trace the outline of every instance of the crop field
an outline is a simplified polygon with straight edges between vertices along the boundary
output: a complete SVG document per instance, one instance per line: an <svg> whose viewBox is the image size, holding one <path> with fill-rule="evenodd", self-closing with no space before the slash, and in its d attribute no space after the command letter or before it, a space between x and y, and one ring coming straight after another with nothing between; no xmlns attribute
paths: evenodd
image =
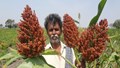
<svg viewBox="0 0 120 68"><path fill-rule="evenodd" d="M109 68L119 68L120 66L120 29L110 29L109 28L108 33L110 40L107 45L106 49L99 58L99 59L95 60L97 61L99 60L99 62L97 62L99 67L102 68L102 67ZM12 29L5 28L1 28L0 31L0 57L4 55L9 52L9 49L7 48L11 47L15 49L16 49L16 44L18 41L17 36L17 32L18 28L10 28ZM46 44L47 44L49 40L45 30L44 31L44 35L46 38ZM88 65L87 67L90 68L92 68L90 67L95 65L93 65L95 61L91 63L91 66ZM63 40L63 35L61 38L62 42ZM82 31L81 29L78 31Z"/></svg>

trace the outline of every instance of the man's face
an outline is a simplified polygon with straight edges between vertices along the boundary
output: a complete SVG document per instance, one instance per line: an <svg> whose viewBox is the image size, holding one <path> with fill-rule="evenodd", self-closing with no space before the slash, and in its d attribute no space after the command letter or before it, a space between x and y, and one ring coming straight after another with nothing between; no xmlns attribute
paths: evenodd
<svg viewBox="0 0 120 68"><path fill-rule="evenodd" d="M58 23L52 24L53 23L48 23L48 28L47 32L50 39L50 42L53 44L59 43L60 41L60 37L61 33L60 26L59 27Z"/></svg>

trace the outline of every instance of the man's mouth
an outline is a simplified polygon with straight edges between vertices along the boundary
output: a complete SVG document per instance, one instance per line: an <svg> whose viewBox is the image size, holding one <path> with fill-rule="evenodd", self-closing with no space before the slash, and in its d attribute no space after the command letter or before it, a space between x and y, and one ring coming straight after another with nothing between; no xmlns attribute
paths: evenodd
<svg viewBox="0 0 120 68"><path fill-rule="evenodd" d="M58 39L58 37L54 36L52 36L53 41L54 40Z"/></svg>
<svg viewBox="0 0 120 68"><path fill-rule="evenodd" d="M58 35L53 35L52 34L51 39L55 40L58 39Z"/></svg>

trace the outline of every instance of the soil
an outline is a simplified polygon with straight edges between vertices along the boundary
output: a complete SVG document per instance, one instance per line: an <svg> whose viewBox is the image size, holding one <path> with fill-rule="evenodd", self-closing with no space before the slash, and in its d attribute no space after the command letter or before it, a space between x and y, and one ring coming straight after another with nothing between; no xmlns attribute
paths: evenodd
<svg viewBox="0 0 120 68"><path fill-rule="evenodd" d="M15 61L6 68L16 68L25 60L22 59L18 59Z"/></svg>

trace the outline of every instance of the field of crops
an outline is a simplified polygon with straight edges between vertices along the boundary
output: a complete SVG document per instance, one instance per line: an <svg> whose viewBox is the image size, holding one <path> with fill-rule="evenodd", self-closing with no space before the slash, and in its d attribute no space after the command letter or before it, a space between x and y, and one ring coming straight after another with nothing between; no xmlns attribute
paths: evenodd
<svg viewBox="0 0 120 68"><path fill-rule="evenodd" d="M109 68L119 68L120 66L120 29L109 29L108 34L109 34L110 42L109 42L105 51L99 58L99 59L96 60L86 67L92 68L91 67L95 66L92 64L95 64L96 61L97 63L100 68L104 67ZM4 55L4 54L8 53L9 50L8 49L9 47L16 48L16 42L18 42L17 37L17 29L13 28L11 29L5 28L1 28L0 31L0 56ZM46 38L46 44L47 44L49 40L48 39L48 35L47 37L46 32L44 32L44 34ZM63 40L63 37L60 39Z"/></svg>

